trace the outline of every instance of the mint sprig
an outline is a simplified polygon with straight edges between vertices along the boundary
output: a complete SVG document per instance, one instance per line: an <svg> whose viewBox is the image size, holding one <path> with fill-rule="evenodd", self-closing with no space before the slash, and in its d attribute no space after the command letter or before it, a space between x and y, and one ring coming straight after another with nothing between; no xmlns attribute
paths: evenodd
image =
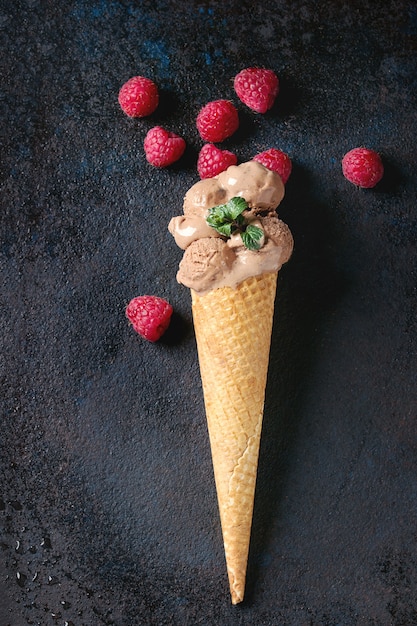
<svg viewBox="0 0 417 626"><path fill-rule="evenodd" d="M244 246L250 250L256 250L260 249L263 235L262 229L252 224L248 223L242 214L248 207L246 200L241 197L232 197L226 204L215 206L210 209L206 220L209 225L222 235L229 238L232 234L240 233Z"/></svg>

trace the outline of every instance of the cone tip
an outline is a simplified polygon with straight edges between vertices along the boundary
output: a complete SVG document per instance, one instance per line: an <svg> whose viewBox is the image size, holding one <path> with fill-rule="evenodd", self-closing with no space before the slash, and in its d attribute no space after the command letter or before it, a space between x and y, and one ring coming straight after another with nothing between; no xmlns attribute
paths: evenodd
<svg viewBox="0 0 417 626"><path fill-rule="evenodd" d="M231 600L233 605L236 605L242 602L243 600L243 591L239 590L234 590L236 589L231 588Z"/></svg>

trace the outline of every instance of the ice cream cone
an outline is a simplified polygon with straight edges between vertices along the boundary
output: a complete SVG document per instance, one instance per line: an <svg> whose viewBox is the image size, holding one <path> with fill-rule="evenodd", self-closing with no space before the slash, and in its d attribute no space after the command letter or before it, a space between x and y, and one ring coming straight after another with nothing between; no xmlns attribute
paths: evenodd
<svg viewBox="0 0 417 626"><path fill-rule="evenodd" d="M272 328L277 277L277 271L245 279L234 289L230 287L221 287L200 295L191 289L193 315L215 479L232 603L237 604L243 600L252 520L259 450Z"/></svg>

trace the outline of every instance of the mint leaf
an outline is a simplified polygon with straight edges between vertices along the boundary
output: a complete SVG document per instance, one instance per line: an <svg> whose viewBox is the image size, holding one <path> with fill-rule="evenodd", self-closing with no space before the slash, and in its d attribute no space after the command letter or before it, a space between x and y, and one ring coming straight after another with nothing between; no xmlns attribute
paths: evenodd
<svg viewBox="0 0 417 626"><path fill-rule="evenodd" d="M229 238L231 236L232 232L232 223L224 223L226 224L222 224L216 227L216 230L221 234Z"/></svg>
<svg viewBox="0 0 417 626"><path fill-rule="evenodd" d="M263 230L256 226L247 223L242 213L249 207L245 199L241 197L233 197L225 204L216 206L211 208L207 216L206 221L209 225L222 235L228 238L235 233L240 233L245 247L251 250L257 250L261 247L261 243L263 236Z"/></svg>
<svg viewBox="0 0 417 626"><path fill-rule="evenodd" d="M241 197L232 197L228 202L225 206L226 206L227 210L227 215L230 219L235 220L249 207L245 199Z"/></svg>
<svg viewBox="0 0 417 626"><path fill-rule="evenodd" d="M217 230L219 228L230 221L225 217L225 205L220 205L210 209L209 213L206 219L207 223L213 228Z"/></svg>
<svg viewBox="0 0 417 626"><path fill-rule="evenodd" d="M263 230L256 226L250 224L246 227L245 231L241 233L241 237L244 244L247 249L252 250L259 250L261 246L261 242L263 235Z"/></svg>
<svg viewBox="0 0 417 626"><path fill-rule="evenodd" d="M220 232L222 232L218 229L226 224L231 224L237 226L244 224L244 217L241 215L248 206L244 198L234 197L227 202L227 204L219 205L211 208L206 219L208 224Z"/></svg>

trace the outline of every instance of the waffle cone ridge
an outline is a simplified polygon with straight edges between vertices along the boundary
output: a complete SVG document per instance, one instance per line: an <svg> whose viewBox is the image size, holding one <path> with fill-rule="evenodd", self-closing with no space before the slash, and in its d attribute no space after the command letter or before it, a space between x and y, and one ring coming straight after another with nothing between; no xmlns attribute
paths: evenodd
<svg viewBox="0 0 417 626"><path fill-rule="evenodd" d="M227 287L219 288L200 296L191 289L193 315L210 443L231 596L233 605L243 601L246 576L259 450L272 328L277 277L275 272L246 279L234 289Z"/></svg>

